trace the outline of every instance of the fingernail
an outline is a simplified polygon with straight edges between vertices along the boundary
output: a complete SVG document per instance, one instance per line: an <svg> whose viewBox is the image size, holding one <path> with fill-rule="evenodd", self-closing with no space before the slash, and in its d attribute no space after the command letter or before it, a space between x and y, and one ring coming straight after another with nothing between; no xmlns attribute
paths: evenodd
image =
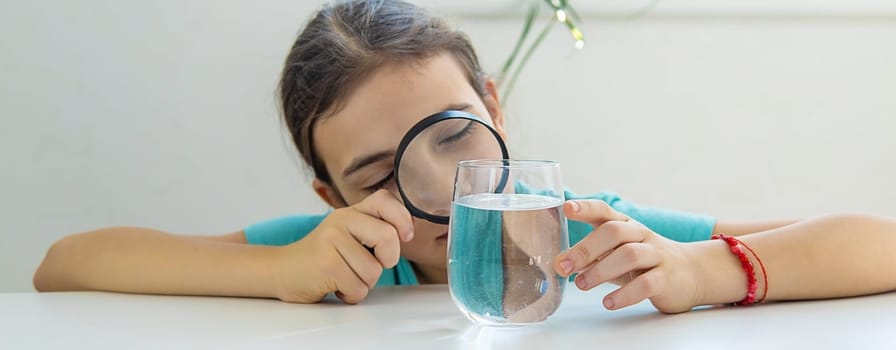
<svg viewBox="0 0 896 350"><path fill-rule="evenodd" d="M579 277L575 279L575 283L578 288L582 290L586 289L587 287L587 283L585 280L584 276L579 276Z"/></svg>
<svg viewBox="0 0 896 350"><path fill-rule="evenodd" d="M563 271L563 273L568 275L572 270L573 268L573 263L568 259L563 259L560 263L561 268Z"/></svg>
<svg viewBox="0 0 896 350"><path fill-rule="evenodd" d="M613 302L612 298L607 298L604 300L604 304L607 309L613 309L615 305L614 300Z"/></svg>
<svg viewBox="0 0 896 350"><path fill-rule="evenodd" d="M409 231L405 236L405 242L407 242L411 241L414 237L414 233L413 231Z"/></svg>
<svg viewBox="0 0 896 350"><path fill-rule="evenodd" d="M569 201L570 207L572 211L576 213L579 212L580 208L580 206L578 202L574 201Z"/></svg>

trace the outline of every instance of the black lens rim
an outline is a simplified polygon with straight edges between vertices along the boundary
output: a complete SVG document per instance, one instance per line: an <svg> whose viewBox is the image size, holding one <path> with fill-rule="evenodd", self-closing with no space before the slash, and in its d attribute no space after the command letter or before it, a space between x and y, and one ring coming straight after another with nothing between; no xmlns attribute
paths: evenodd
<svg viewBox="0 0 896 350"><path fill-rule="evenodd" d="M487 128L495 138L500 146L504 163L507 164L510 158L506 145L498 131L481 118L468 112L453 110L447 110L430 115L425 118L413 126L403 137L397 149L393 165L395 176L395 182L401 198L405 206L411 215L428 221L433 223L445 225L449 223L450 217L428 213L416 207L409 199L401 185L399 170L399 165L408 145L412 142L417 135L427 128L439 122L451 119L464 119L473 121L481 124ZM506 168L500 181L496 193L502 192L506 185L508 172Z"/></svg>

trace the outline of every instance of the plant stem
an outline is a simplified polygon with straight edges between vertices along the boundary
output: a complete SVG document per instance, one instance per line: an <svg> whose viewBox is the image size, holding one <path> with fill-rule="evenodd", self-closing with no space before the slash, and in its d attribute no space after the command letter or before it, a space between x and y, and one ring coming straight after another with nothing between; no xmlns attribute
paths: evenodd
<svg viewBox="0 0 896 350"><path fill-rule="evenodd" d="M528 36L535 19L536 18L540 8L539 0L532 0L530 6L524 26L514 47L511 54L505 62L501 70L501 76L498 78L502 82L509 72L510 72L511 68L525 41Z"/></svg>
<svg viewBox="0 0 896 350"><path fill-rule="evenodd" d="M543 42L550 30L556 22L552 20L550 20L523 56L521 61L514 71L505 89L502 100L505 105L509 98L518 77L521 71L525 66L538 46Z"/></svg>

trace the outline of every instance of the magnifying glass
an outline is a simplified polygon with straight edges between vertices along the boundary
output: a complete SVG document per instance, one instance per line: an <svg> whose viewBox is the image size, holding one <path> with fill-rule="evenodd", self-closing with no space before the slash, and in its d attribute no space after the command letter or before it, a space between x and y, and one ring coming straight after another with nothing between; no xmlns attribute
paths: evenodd
<svg viewBox="0 0 896 350"><path fill-rule="evenodd" d="M507 148L500 135L488 122L470 113L450 110L437 113L426 117L411 128L405 135L399 144L394 162L395 180L400 196L406 207L413 216L438 224L448 224L455 177L458 162L467 160L490 159L509 159ZM503 171L494 182L494 193L502 193L507 183L507 172Z"/></svg>

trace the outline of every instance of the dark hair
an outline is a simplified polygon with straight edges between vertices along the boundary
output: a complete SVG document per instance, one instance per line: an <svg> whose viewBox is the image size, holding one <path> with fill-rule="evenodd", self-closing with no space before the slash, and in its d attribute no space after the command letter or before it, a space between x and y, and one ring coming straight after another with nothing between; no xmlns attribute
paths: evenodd
<svg viewBox="0 0 896 350"><path fill-rule="evenodd" d="M403 1L385 0L352 0L328 4L321 8L307 24L292 46L283 69L279 88L284 120L290 131L294 143L303 160L310 165L315 177L324 182L331 182L331 178L313 148L313 128L317 121L338 111L342 102L365 77L382 65L390 63L418 62L442 53L451 53L462 67L471 85L480 96L485 96L484 77L474 49L467 36L421 7Z"/></svg>

